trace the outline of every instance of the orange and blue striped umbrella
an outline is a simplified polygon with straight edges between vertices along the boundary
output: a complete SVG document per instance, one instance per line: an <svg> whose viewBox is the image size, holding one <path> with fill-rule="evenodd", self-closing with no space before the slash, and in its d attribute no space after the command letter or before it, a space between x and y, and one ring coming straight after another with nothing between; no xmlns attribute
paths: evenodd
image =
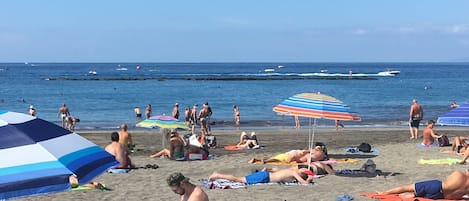
<svg viewBox="0 0 469 201"><path fill-rule="evenodd" d="M333 97L324 94L318 93L300 93L302 94L297 94L283 101L279 104L273 108L273 111L282 114L293 116L329 119L338 120L357 121L361 121L361 118L355 113L350 111L350 108L341 101Z"/></svg>
<svg viewBox="0 0 469 201"><path fill-rule="evenodd" d="M183 122L182 122L175 118L170 116L161 115L159 116L153 116L145 120L140 122L136 125L137 127L154 128L163 128L172 129L183 130L187 130L189 129L187 125Z"/></svg>

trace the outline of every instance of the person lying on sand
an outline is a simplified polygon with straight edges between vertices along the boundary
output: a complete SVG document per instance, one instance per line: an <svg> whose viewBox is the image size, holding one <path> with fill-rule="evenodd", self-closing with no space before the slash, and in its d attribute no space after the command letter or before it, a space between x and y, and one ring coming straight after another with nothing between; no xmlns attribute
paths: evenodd
<svg viewBox="0 0 469 201"><path fill-rule="evenodd" d="M257 137L255 132L251 132L251 136L249 137L247 133L243 131L240 136L240 140L238 144L236 145L239 147L247 148L251 149L256 149L260 147L258 142Z"/></svg>
<svg viewBox="0 0 469 201"><path fill-rule="evenodd" d="M328 164L324 164L317 161L313 162L312 162L310 166L310 171L316 175L325 175L329 174L331 175L335 174L335 170ZM297 166L293 166L290 168L294 170L303 169L301 168L307 169L309 165L305 164L299 164ZM281 169L274 167L272 168L266 168L262 169L265 171L274 172L281 170Z"/></svg>
<svg viewBox="0 0 469 201"><path fill-rule="evenodd" d="M469 194L469 173L467 169L464 172L456 170L449 175L446 180L442 181L438 180L431 180L419 182L413 184L405 185L398 187L382 192L378 192L378 194L399 194L400 197L405 198L421 197L425 198L436 199L444 199L457 200L462 199L464 195Z"/></svg>
<svg viewBox="0 0 469 201"><path fill-rule="evenodd" d="M250 163L255 163L259 161L265 164L266 163L278 162L283 163L289 163L293 162L302 163L308 162L308 159L311 157L311 161L320 161L325 159L325 154L322 150L322 146L316 146L311 153L310 157L310 151L308 150L292 150L285 153L279 154L273 157L259 159L253 158L248 161Z"/></svg>
<svg viewBox="0 0 469 201"><path fill-rule="evenodd" d="M287 169L280 169L274 172L262 171L256 172L246 176L242 176L242 177L229 174L222 174L217 172L213 172L209 177L209 180L222 179L249 184L267 183L274 182L286 182L297 181L302 184L308 184L312 182L313 178L313 174L311 171L304 168L298 169L293 169L289 168Z"/></svg>
<svg viewBox="0 0 469 201"><path fill-rule="evenodd" d="M98 182L93 181L87 184L82 185L82 186L91 188L95 188L101 190L111 190L107 188L102 184ZM69 178L69 182L71 186L71 188L75 188L79 187L78 178L77 179L76 175L71 175Z"/></svg>
<svg viewBox="0 0 469 201"><path fill-rule="evenodd" d="M451 150L446 150L440 151L443 153L449 153L462 154L467 150L468 146L467 142L468 138L463 136L458 136L454 137Z"/></svg>

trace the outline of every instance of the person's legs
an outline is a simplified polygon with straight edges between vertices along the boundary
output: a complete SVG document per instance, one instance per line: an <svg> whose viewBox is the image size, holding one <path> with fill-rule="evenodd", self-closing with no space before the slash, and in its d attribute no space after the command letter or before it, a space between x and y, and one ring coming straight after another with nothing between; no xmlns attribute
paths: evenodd
<svg viewBox="0 0 469 201"><path fill-rule="evenodd" d="M379 194L393 194L410 193L414 193L415 191L415 186L414 184L410 184L408 185L400 186L383 192L379 192Z"/></svg>
<svg viewBox="0 0 469 201"><path fill-rule="evenodd" d="M161 151L154 154L149 157L151 158L155 158L163 156L169 156L169 152L171 152L167 149L165 149L161 150Z"/></svg>
<svg viewBox="0 0 469 201"><path fill-rule="evenodd" d="M213 172L209 177L209 180L222 179L224 179L236 182L246 183L246 181L245 177L238 177L233 175L227 174L222 174L217 172Z"/></svg>

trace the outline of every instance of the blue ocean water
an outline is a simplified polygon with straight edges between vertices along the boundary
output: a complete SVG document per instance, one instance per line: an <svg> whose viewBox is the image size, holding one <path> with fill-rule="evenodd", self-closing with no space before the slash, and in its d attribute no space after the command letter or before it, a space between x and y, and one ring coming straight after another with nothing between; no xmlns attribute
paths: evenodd
<svg viewBox="0 0 469 201"><path fill-rule="evenodd" d="M333 96L343 101L362 117L362 122L345 122L346 126L406 126L411 100L416 98L424 108L425 120L434 119L448 111L450 102L455 101L461 103L469 100L469 63L0 63L0 109L27 113L30 104L35 106L41 118L58 123L58 108L65 102L73 116L81 118L78 129L114 128L123 122L133 126L138 121L133 114L133 109L136 105L143 110L148 103L153 106L153 115L171 114L173 104L179 102L181 114L185 107L209 102L214 113L212 118L219 127L233 126L233 104L239 105L241 116L241 126L294 125L292 118L279 116L271 109L283 100L295 94L305 92L319 92ZM384 76L377 73L387 69L400 70L401 74L394 76ZM332 120L319 120L320 125L333 125ZM264 72L265 68L273 68L274 72ZM362 79L349 79L349 71L353 71L352 78ZM136 65L142 67L138 71ZM95 76L90 71L96 72Z"/></svg>

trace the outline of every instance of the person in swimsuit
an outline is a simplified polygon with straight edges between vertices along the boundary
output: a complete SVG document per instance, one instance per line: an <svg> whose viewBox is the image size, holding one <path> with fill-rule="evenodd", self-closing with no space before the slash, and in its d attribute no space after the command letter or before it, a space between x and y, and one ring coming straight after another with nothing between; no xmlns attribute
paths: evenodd
<svg viewBox="0 0 469 201"><path fill-rule="evenodd" d="M58 113L58 117L61 119L62 123L62 127L65 128L66 128L66 117L70 116L70 113L68 107L67 108L66 104L63 104L59 109Z"/></svg>
<svg viewBox="0 0 469 201"><path fill-rule="evenodd" d="M268 158L256 159L258 158L253 158L248 161L250 163L255 163L259 161L265 164L266 163L277 163L275 162L284 163L297 162L301 162L300 159L305 156L309 155L309 150L292 150L285 153L282 153L272 157Z"/></svg>
<svg viewBox="0 0 469 201"><path fill-rule="evenodd" d="M237 146L245 148L248 147L246 148L252 149L250 148L256 149L260 147L258 143L257 137L255 132L251 132L251 137L249 137L247 133L243 131L241 134L239 144L238 142Z"/></svg>
<svg viewBox="0 0 469 201"><path fill-rule="evenodd" d="M148 104L145 110L145 114L147 119L149 119L151 117L152 109L151 104Z"/></svg>
<svg viewBox="0 0 469 201"><path fill-rule="evenodd" d="M199 117L201 129L201 133L202 145L206 144L205 143L205 137L208 133L208 126L207 128L208 123L208 119L210 114L208 109L208 105L206 105L204 104L202 109L200 110Z"/></svg>
<svg viewBox="0 0 469 201"><path fill-rule="evenodd" d="M249 184L267 183L274 182L286 182L297 181L302 184L308 184L312 182L313 178L313 173L305 168L295 170L295 169L288 168L286 169L281 169L275 172L263 171L256 172L242 177L229 174L222 174L217 172L213 172L209 177L209 180L222 179L230 180L231 181Z"/></svg>
<svg viewBox="0 0 469 201"><path fill-rule="evenodd" d="M234 114L234 118L236 127L239 127L240 125L240 114L239 107L236 105L233 106Z"/></svg>
<svg viewBox="0 0 469 201"><path fill-rule="evenodd" d="M418 131L420 122L423 118L423 110L421 106L417 101L416 99L413 99L413 102L410 109L409 119L410 127L410 135L411 133L410 139L417 139L418 137Z"/></svg>
<svg viewBox="0 0 469 201"><path fill-rule="evenodd" d="M121 164L112 168L118 169L121 168L130 168L131 166L131 162L125 147L121 144L119 142L119 136L118 132L114 132L112 133L111 134L111 143L105 147L105 150L109 153L114 156L116 160Z"/></svg>
<svg viewBox="0 0 469 201"><path fill-rule="evenodd" d="M179 119L179 104L177 103L176 102L173 108L172 114L175 119Z"/></svg>
<svg viewBox="0 0 469 201"><path fill-rule="evenodd" d="M400 197L405 198L421 197L425 198L436 199L444 199L457 200L462 199L464 195L469 194L469 174L468 170L462 171L456 170L449 175L446 180L441 181L439 180L430 180L419 182L413 184L405 185L390 189L386 191L377 193L382 194L399 194Z"/></svg>
<svg viewBox="0 0 469 201"><path fill-rule="evenodd" d="M188 127L190 125L191 121L191 111L189 107L186 107L185 110L184 114L185 116L185 123Z"/></svg>
<svg viewBox="0 0 469 201"><path fill-rule="evenodd" d="M446 150L440 151L443 153L448 153L463 154L467 150L468 146L467 142L468 138L463 136L457 136L453 138L452 146L451 150Z"/></svg>
<svg viewBox="0 0 469 201"><path fill-rule="evenodd" d="M141 111L139 107L135 107L134 109L134 113L135 113L137 119L139 119L143 116L142 115Z"/></svg>
<svg viewBox="0 0 469 201"><path fill-rule="evenodd" d="M438 146L438 142L437 138L439 138L443 135L439 135L434 132L433 129L436 122L433 120L429 120L428 123L427 127L424 129L423 133L421 146L429 147L430 146Z"/></svg>
<svg viewBox="0 0 469 201"><path fill-rule="evenodd" d="M183 159L185 154L184 153L184 143L183 139L179 136L175 130L172 130L170 136L169 145L169 149L164 149L150 156L150 158L155 158L163 156L170 157L168 158L174 160L179 159Z"/></svg>
<svg viewBox="0 0 469 201"><path fill-rule="evenodd" d="M185 177L182 173L178 172L176 172L172 174L166 180L168 185L174 193L175 193L181 196L180 199L182 201L208 201L208 195L204 192L202 188L193 184L189 181L189 178Z"/></svg>

